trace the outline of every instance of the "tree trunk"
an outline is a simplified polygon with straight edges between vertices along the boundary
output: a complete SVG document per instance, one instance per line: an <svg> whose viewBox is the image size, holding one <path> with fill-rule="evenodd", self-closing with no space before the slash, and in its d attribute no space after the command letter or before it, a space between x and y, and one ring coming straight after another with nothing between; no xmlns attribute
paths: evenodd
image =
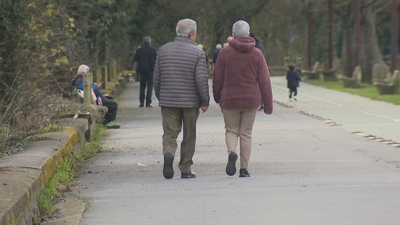
<svg viewBox="0 0 400 225"><path fill-rule="evenodd" d="M371 8L367 8L363 10L363 16L362 20L363 24L362 29L363 39L362 41L363 45L362 52L365 54L362 54L362 81L372 83L372 67L373 63L377 62L382 61L381 53L380 52L378 40L376 31L375 18L376 15Z"/></svg>
<svg viewBox="0 0 400 225"><path fill-rule="evenodd" d="M355 36L354 19L354 15L353 4L352 4L347 8L347 12L343 13L341 17L343 26L343 31L342 54L342 68L343 76L347 77L351 77L356 64L355 59Z"/></svg>
<svg viewBox="0 0 400 225"><path fill-rule="evenodd" d="M361 50L362 51L361 58L362 81L367 82L371 82L372 78L372 65L374 62L378 62L382 60L382 57L380 53L378 40L376 31L376 27L375 18L376 14L371 6L362 8L362 23L361 30L362 36L361 45L362 43ZM348 13L344 12L341 17L343 25L343 29L344 33L343 35L342 56L342 65L343 75L347 77L351 77L356 64L355 59L355 37L354 16L353 3L346 8L347 12Z"/></svg>

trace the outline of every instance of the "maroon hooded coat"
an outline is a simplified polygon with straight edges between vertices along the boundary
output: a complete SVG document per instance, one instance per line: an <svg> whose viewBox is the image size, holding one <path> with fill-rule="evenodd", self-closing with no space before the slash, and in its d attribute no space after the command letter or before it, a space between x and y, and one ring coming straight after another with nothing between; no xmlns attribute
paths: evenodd
<svg viewBox="0 0 400 225"><path fill-rule="evenodd" d="M239 37L230 41L228 46L222 48L219 54L218 59L213 72L213 93L215 102L219 104L222 109L241 109L258 108L260 105L261 96L264 102L264 112L267 114L271 114L273 110L273 97L268 67L261 51L255 47L255 42L253 38L249 37Z"/></svg>

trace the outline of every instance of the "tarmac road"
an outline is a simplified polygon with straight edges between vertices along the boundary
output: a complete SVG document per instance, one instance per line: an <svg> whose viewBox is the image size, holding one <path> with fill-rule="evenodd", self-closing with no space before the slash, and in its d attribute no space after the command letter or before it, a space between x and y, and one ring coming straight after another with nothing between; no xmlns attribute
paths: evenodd
<svg viewBox="0 0 400 225"><path fill-rule="evenodd" d="M139 83L131 84L123 94L123 99L119 106L118 121L123 127L118 130L109 130L100 153L79 168L80 173L72 192L74 196L86 198L89 202L89 209L83 214L81 225L115 224L122 225L163 224L190 224L197 225L214 224L218 225L249 224L400 224L400 148L350 133L357 130L362 134L371 134L393 142L399 142L400 124L400 106L373 101L352 95L332 91L301 83L299 102L288 102L284 77L272 77L275 103L273 115L258 112L253 132L253 149L249 167L250 178L229 177L225 173L227 155L224 138L224 122L219 108L212 99L209 111L200 115L198 125L197 146L192 169L199 176L195 179L181 179L177 163L179 156L179 149L174 162L175 177L170 180L164 179L162 173L163 161L161 139L162 133L160 107L153 96L153 108L139 108L138 95Z"/></svg>

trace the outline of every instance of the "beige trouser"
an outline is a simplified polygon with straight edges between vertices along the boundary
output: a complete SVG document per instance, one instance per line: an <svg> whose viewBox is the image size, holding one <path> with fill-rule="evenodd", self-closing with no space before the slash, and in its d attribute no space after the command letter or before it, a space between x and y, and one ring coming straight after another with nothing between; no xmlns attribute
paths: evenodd
<svg viewBox="0 0 400 225"><path fill-rule="evenodd" d="M175 108L161 107L162 119L162 123L164 132L163 137L163 152L164 156L168 151L170 153L175 157L177 146L177 142L176 140L182 129L182 123L183 125L183 139L181 143L180 156L180 161L178 165L182 173L183 172L189 172L193 163L192 158L194 154L195 150L196 136L196 124L199 114L199 108Z"/></svg>
<svg viewBox="0 0 400 225"><path fill-rule="evenodd" d="M222 109L223 117L224 117L226 133L225 133L227 149L228 149L228 155L232 152L236 152L236 148L238 143L238 136L240 139L240 169L248 169L248 166L251 153L252 143L252 130L257 110L257 108L253 109L242 109L236 110Z"/></svg>

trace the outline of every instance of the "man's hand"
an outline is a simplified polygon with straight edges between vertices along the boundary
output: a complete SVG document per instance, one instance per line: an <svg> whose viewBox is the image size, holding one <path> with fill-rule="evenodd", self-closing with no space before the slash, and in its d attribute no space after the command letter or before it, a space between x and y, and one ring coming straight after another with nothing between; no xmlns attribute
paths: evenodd
<svg viewBox="0 0 400 225"><path fill-rule="evenodd" d="M201 109L203 113L207 111L208 107L209 106L201 106Z"/></svg>

